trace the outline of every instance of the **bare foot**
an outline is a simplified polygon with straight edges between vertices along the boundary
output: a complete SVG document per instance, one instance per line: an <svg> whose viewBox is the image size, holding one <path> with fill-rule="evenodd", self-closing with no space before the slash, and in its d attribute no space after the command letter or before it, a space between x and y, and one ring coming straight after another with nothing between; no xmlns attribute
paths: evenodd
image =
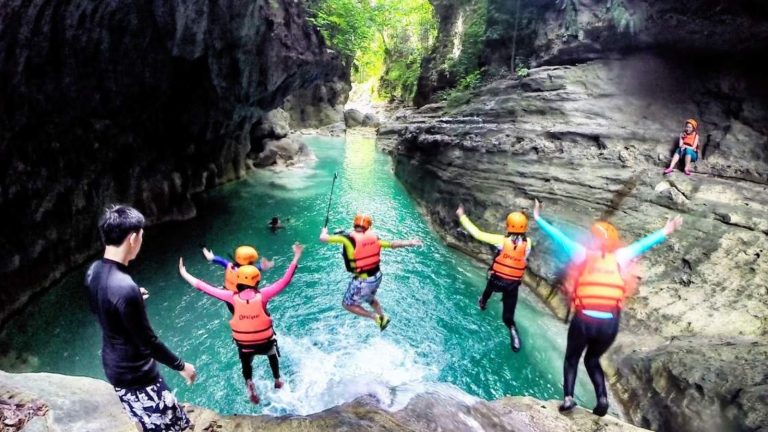
<svg viewBox="0 0 768 432"><path fill-rule="evenodd" d="M279 379L275 379L274 386L277 389L281 389L284 385L283 381L282 381Z"/></svg>

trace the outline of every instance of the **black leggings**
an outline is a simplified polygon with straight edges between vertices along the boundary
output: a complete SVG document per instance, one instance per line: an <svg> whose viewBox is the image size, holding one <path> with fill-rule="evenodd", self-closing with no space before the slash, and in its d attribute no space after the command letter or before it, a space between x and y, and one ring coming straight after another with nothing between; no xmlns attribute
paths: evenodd
<svg viewBox="0 0 768 432"><path fill-rule="evenodd" d="M516 306L518 298L518 293L521 280L510 280L504 279L494 274L492 274L488 280L486 287L481 297L482 302L486 303L494 292L502 292L502 302L503 306L502 313L502 320L507 327L511 327L515 325L514 319Z"/></svg>
<svg viewBox="0 0 768 432"><path fill-rule="evenodd" d="M607 397L604 373L599 361L600 357L607 351L614 341L618 333L620 317L618 312L614 312L614 317L610 319L601 319L589 317L577 312L570 324L568 335L564 366L564 397L573 396L579 360L585 349L584 364L593 384L597 398Z"/></svg>
<svg viewBox="0 0 768 432"><path fill-rule="evenodd" d="M238 352L241 363L243 376L246 381L251 380L253 374L252 361L255 355L267 355L274 380L280 378L279 365L279 358L278 360L279 351L276 346L276 342L269 342L264 344L251 346L238 346ZM273 345L276 349L271 353Z"/></svg>

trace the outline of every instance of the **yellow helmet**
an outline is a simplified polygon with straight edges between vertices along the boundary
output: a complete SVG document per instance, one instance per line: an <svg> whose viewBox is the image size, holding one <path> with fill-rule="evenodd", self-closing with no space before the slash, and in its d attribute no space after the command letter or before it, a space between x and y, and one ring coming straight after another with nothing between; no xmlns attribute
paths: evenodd
<svg viewBox="0 0 768 432"><path fill-rule="evenodd" d="M237 268L237 283L251 287L256 287L260 281L260 271L255 266L249 265L245 265Z"/></svg>
<svg viewBox="0 0 768 432"><path fill-rule="evenodd" d="M513 212L508 215L506 219L507 231L508 233L521 234L525 233L527 231L528 223L528 218L521 212Z"/></svg>
<svg viewBox="0 0 768 432"><path fill-rule="evenodd" d="M258 260L259 256L255 248L248 246L239 246L235 251L234 257L235 261L239 266L250 265L254 264Z"/></svg>

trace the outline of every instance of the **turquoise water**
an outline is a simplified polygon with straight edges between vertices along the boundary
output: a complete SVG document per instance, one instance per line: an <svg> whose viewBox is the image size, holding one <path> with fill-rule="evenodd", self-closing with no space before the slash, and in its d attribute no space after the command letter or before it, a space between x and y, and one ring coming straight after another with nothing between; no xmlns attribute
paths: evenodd
<svg viewBox="0 0 768 432"><path fill-rule="evenodd" d="M459 394L455 388L488 400L510 395L529 395L542 399L560 399L566 327L556 320L523 289L516 316L524 344L521 353L512 353L501 318L500 295L495 295L484 313L475 304L485 284L485 269L447 246L433 233L401 185L393 176L390 158L376 151L373 138L350 137L345 145L342 139L308 138L319 161L291 170L257 172L246 180L213 190L198 201L198 217L187 222L164 225L147 230L141 255L131 266L134 279L151 293L146 306L155 331L169 347L198 368L198 383L187 387L177 373L164 368L163 372L180 399L227 413L310 414L369 393L378 397L383 405L394 409L403 406L412 395L426 390ZM287 386L274 391L266 357L254 359L254 377L264 403L253 407L246 398L238 359L227 325L229 314L224 305L187 285L177 274L178 257L183 255L189 273L217 285L223 280L223 269L205 262L198 247L204 243L223 256L240 243L254 244L263 256L275 259L276 267L263 275L267 284L281 277L292 256L291 245L295 240L307 245L293 283L269 304L282 350L281 370ZM5 355L0 368L21 371L45 371L104 378L99 355L101 330L88 311L82 283L84 268L72 273L7 328L0 338L0 348ZM333 172L338 172L330 229L347 228L358 209L374 216L374 227L384 239L423 239L423 247L384 251L383 262L384 280L378 294L384 308L394 321L383 334L371 321L354 316L339 306L349 277L343 268L339 247L320 244L317 239L324 219ZM577 387L580 403L592 406L594 399L585 373L581 370ZM274 214L282 218L287 227L273 235L265 225Z"/></svg>

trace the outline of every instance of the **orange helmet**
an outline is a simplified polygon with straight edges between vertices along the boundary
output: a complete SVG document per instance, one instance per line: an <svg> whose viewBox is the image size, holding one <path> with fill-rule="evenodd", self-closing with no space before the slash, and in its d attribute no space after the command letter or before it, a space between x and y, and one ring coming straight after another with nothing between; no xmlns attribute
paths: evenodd
<svg viewBox="0 0 768 432"><path fill-rule="evenodd" d="M261 275L259 270L255 266L249 265L245 265L237 268L237 283L240 284L252 287L256 287L260 281Z"/></svg>
<svg viewBox="0 0 768 432"><path fill-rule="evenodd" d="M368 229L372 226L372 217L369 215L361 214L357 214L354 219L353 222L353 226L358 227L356 226L360 226L367 230Z"/></svg>
<svg viewBox="0 0 768 432"><path fill-rule="evenodd" d="M527 231L528 223L528 218L521 212L513 212L508 215L506 219L507 231L509 233L522 234Z"/></svg>
<svg viewBox="0 0 768 432"><path fill-rule="evenodd" d="M248 246L239 246L235 251L234 258L237 264L241 266L247 265L251 265L257 261L259 257L258 253L254 247Z"/></svg>
<svg viewBox="0 0 768 432"><path fill-rule="evenodd" d="M698 122L694 119L688 119L687 121L686 119L686 124L691 124L694 130L697 130L698 126Z"/></svg>
<svg viewBox="0 0 768 432"><path fill-rule="evenodd" d="M619 234L615 227L610 223L603 221L597 221L591 228L591 233L595 242L601 249L609 251L615 250L619 245Z"/></svg>

